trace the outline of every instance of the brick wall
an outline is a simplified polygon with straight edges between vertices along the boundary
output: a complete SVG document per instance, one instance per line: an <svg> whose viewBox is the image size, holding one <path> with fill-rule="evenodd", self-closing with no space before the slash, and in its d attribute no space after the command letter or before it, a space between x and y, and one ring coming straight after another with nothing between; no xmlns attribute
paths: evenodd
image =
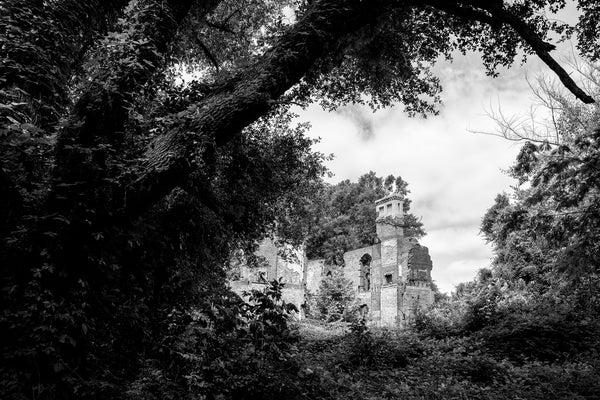
<svg viewBox="0 0 600 400"><path fill-rule="evenodd" d="M397 322L398 312L398 284L392 284L390 285L385 285L381 287L381 305L380 322L381 326L386 326L391 327L395 326Z"/></svg>
<svg viewBox="0 0 600 400"><path fill-rule="evenodd" d="M362 264L360 260L365 255L369 255L372 259L372 246L369 246L344 253L344 260L345 264L344 269L344 277L352 282L353 287L358 293L359 287L363 288L363 281L361 278L361 270Z"/></svg>

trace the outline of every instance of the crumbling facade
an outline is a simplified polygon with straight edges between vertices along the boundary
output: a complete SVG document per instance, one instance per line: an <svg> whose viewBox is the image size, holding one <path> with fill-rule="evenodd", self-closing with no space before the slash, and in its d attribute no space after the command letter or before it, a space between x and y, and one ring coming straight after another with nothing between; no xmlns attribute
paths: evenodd
<svg viewBox="0 0 600 400"><path fill-rule="evenodd" d="M432 262L427 248L420 245L416 239L404 237L404 224L403 199L399 194L392 194L376 201L378 242L373 245L344 253L344 267L326 265L324 260L307 260L300 256L298 262L285 261L277 253L276 247L271 243L263 244L262 253L269 262L269 266L263 271L247 271L243 273L240 280L232 282L232 288L237 291L246 290L251 286L261 285L260 281L282 278L285 283L284 298L294 303L300 310L304 300L304 294L306 290L314 294L318 291L321 281L336 269L340 269L356 290L356 294L362 310L371 324L386 327L402 327L414 317L415 311L433 303L434 297L431 287L431 276Z"/></svg>
<svg viewBox="0 0 600 400"><path fill-rule="evenodd" d="M260 245L256 254L259 258L260 266L253 268L242 266L236 279L230 281L230 286L234 292L240 295L253 289L262 290L268 282L281 279L285 284L282 296L284 301L295 304L299 311L304 301L305 290L304 279L306 260L303 249L287 249L288 257L281 256L279 249L272 240L264 240Z"/></svg>

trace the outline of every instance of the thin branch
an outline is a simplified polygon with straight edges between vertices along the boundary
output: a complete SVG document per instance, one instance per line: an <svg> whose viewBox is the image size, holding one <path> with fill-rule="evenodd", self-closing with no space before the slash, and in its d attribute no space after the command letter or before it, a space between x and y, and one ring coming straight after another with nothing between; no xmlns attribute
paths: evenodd
<svg viewBox="0 0 600 400"><path fill-rule="evenodd" d="M212 53L210 50L203 42L199 37L196 37L196 41L197 45L201 48L203 52L208 59L213 65L217 71L218 73L220 69L220 68L219 64L216 58Z"/></svg>
<svg viewBox="0 0 600 400"><path fill-rule="evenodd" d="M490 111L486 110L488 117L497 123L498 128L497 132L484 131L468 129L469 132L474 133L500 137L504 139L516 142L527 141L542 144L560 145L560 141L551 139L550 127L546 126L547 136L538 134L539 128L536 127L535 108L531 107L529 116L523 116L515 115L511 117L507 117L499 105L497 112L493 111L494 107L490 105Z"/></svg>
<svg viewBox="0 0 600 400"><path fill-rule="evenodd" d="M222 23L225 24L227 24L236 14L241 13L241 8L237 8L232 12L224 19Z"/></svg>
<svg viewBox="0 0 600 400"><path fill-rule="evenodd" d="M533 50L538 56L559 78L565 87L579 99L586 104L590 104L596 102L593 98L584 92L573 80L568 74L548 52L556 49L553 44L543 41L541 37L527 24L502 8L502 1L498 6L497 2L484 2L472 0L429 0L425 2L433 7L457 16L474 20L486 23L493 27L498 27L499 22L507 24L515 30L519 35Z"/></svg>
<svg viewBox="0 0 600 400"><path fill-rule="evenodd" d="M443 3L441 4L436 4L435 7L448 13L462 18L468 20L476 20L487 24L491 26L496 28L501 25L497 19L493 18L490 14L471 8L460 6L456 4Z"/></svg>
<svg viewBox="0 0 600 400"><path fill-rule="evenodd" d="M500 18L514 29L534 51L538 56L559 78L565 87L573 94L584 103L588 104L595 103L594 99L583 91L573 80L570 76L548 52L554 50L555 46L542 40L532 28L520 19L500 8L490 8L489 11Z"/></svg>
<svg viewBox="0 0 600 400"><path fill-rule="evenodd" d="M206 25L212 28L214 28L233 35L237 35L235 31L234 31L225 24L227 23L217 23L209 21L206 21Z"/></svg>

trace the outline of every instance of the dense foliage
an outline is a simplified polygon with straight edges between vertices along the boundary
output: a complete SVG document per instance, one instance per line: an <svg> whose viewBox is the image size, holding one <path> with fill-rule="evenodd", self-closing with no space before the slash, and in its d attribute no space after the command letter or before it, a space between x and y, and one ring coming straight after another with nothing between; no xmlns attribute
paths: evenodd
<svg viewBox="0 0 600 400"><path fill-rule="evenodd" d="M350 327L350 333L343 334L335 325L326 330L316 323L307 323L300 329L308 339L300 344L303 368L312 376L318 398L402 399L487 399L491 400L516 399L593 399L600 390L600 365L594 353L581 353L562 360L549 361L532 356L516 360L509 357L514 353L509 349L492 349L486 341L473 336L447 336L436 338L422 332L369 329L359 322Z"/></svg>
<svg viewBox="0 0 600 400"><path fill-rule="evenodd" d="M521 387L526 382L535 382L531 392L519 396L527 398L584 398L598 394L597 382L600 371L597 355L600 350L600 311L598 294L600 282L598 251L599 235L599 176L598 107L577 104L560 92L546 92L559 106L554 109L553 137L561 139L554 145L546 141L525 143L509 173L520 182L511 194L500 194L482 219L482 233L493 246L495 255L491 268L480 270L476 279L458 286L452 296L419 315L414 328L424 336L440 340L463 341L484 353L488 370L497 372L497 378ZM598 68L591 63L585 71L588 77L598 77ZM589 87L593 95L598 96L598 80L592 79ZM519 366L517 375L513 375L515 365Z"/></svg>
<svg viewBox="0 0 600 400"><path fill-rule="evenodd" d="M351 281L344 277L343 271L337 269L323 278L316 293L305 293L307 306L305 310L307 317L321 320L329 322L343 320L348 321L356 318L358 311L355 291Z"/></svg>
<svg viewBox="0 0 600 400"><path fill-rule="evenodd" d="M570 100L563 93L547 93L554 97L561 106L555 111L555 134L561 141L557 144L527 142L523 147L509 172L520 183L511 195L505 194L498 195L494 204L485 215L482 222L482 232L493 245L496 253L493 277L510 282L511 287L520 286L527 292L545 297L546 302L553 298L569 307L574 312L590 316L600 316L600 300L597 294L600 284L600 249L598 245L600 237L599 217L600 213L599 136L599 110L597 106L582 106ZM591 64L587 66L588 77L598 77L598 67ZM595 78L589 88L596 97L600 93Z"/></svg>
<svg viewBox="0 0 600 400"><path fill-rule="evenodd" d="M401 102L409 114L434 113L441 87L429 68L440 56L450 57L454 51L479 50L489 74L512 63L518 49L539 56L580 100L592 101L550 56L553 46L545 41L555 33L571 33L569 28L544 16L543 10L563 7L561 0L507 2L356 0L217 0L49 1L3 0L0 4L0 174L1 355L0 381L1 398L69 399L74 398L202 398L237 397L241 391L257 398L313 396L297 385L298 369L285 363L286 354L264 350L273 343L280 350L287 335L275 289L270 297L253 296L259 308L230 299L224 284L224 270L232 251L253 246L262 238L275 232L285 241L297 242L302 239L304 217L323 171L321 155L310 152L311 141L302 136L303 127L291 126L288 105L319 101L329 108L348 102L368 102L374 108ZM594 1L581 0L582 16L575 32L584 39L597 38ZM255 384L260 380L272 382L269 367L280 362L287 378L277 390ZM594 60L599 55L594 41L579 46ZM360 229L350 240L369 241L369 229ZM193 81L182 85L180 71L192 72ZM294 20L285 20L283 5L296 14Z"/></svg>
<svg viewBox="0 0 600 400"><path fill-rule="evenodd" d="M392 193L398 193L404 197L404 210L406 214L403 222L406 236L421 237L425 235L422 223L415 215L409 212L411 201L408 197L408 185L400 176L396 177L390 175L385 178L377 177L375 173L371 171L359 177L357 183L346 180L334 185L325 186L314 198L311 209L309 230L306 237L306 251L309 259L318 258L324 258L327 264L344 265L343 252L375 244L377 238L375 221L377 217L374 205L375 201Z"/></svg>
<svg viewBox="0 0 600 400"><path fill-rule="evenodd" d="M295 346L298 339L297 333L290 324L290 314L296 307L281 300L282 284L272 281L263 292L251 291L246 302L226 292L220 295L213 290L206 292L210 297L201 300L193 309L185 310L174 309L168 314L160 350L167 356L154 360L145 360L141 373L128 389L128 397L135 399L170 399L207 398L260 399L298 398L305 394L294 381L299 368L294 360ZM113 399L118 394L108 391L103 395Z"/></svg>

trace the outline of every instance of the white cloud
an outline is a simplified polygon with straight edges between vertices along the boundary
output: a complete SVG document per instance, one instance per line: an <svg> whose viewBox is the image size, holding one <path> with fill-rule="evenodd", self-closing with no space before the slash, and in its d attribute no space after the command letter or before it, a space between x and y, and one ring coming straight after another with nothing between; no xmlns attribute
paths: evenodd
<svg viewBox="0 0 600 400"><path fill-rule="evenodd" d="M484 110L500 106L506 115L527 113L534 98L525 77L535 77L542 69L540 62L533 60L522 66L516 65L511 69L503 71L500 78L488 78L476 54L464 57L458 56L454 63L442 63L435 68L444 88L443 97L444 104L439 115L428 118L409 118L397 107L375 113L366 108L352 107L333 113L324 112L316 105L301 113L301 119L310 121L313 127L308 135L323 138L315 149L327 154L334 153L336 158L327 165L335 175L330 182L336 182L346 179L355 180L361 175L373 169L379 176L400 175L409 183L410 196L413 201L412 212L422 217L428 235L422 241L430 250L434 265L433 276L442 290L449 291L459 282L472 279L478 269L489 265L492 253L479 234L479 224L485 212L492 204L497 193L509 191L514 182L502 172L512 164L521 145L493 136L473 133L468 130L493 132L497 126Z"/></svg>

